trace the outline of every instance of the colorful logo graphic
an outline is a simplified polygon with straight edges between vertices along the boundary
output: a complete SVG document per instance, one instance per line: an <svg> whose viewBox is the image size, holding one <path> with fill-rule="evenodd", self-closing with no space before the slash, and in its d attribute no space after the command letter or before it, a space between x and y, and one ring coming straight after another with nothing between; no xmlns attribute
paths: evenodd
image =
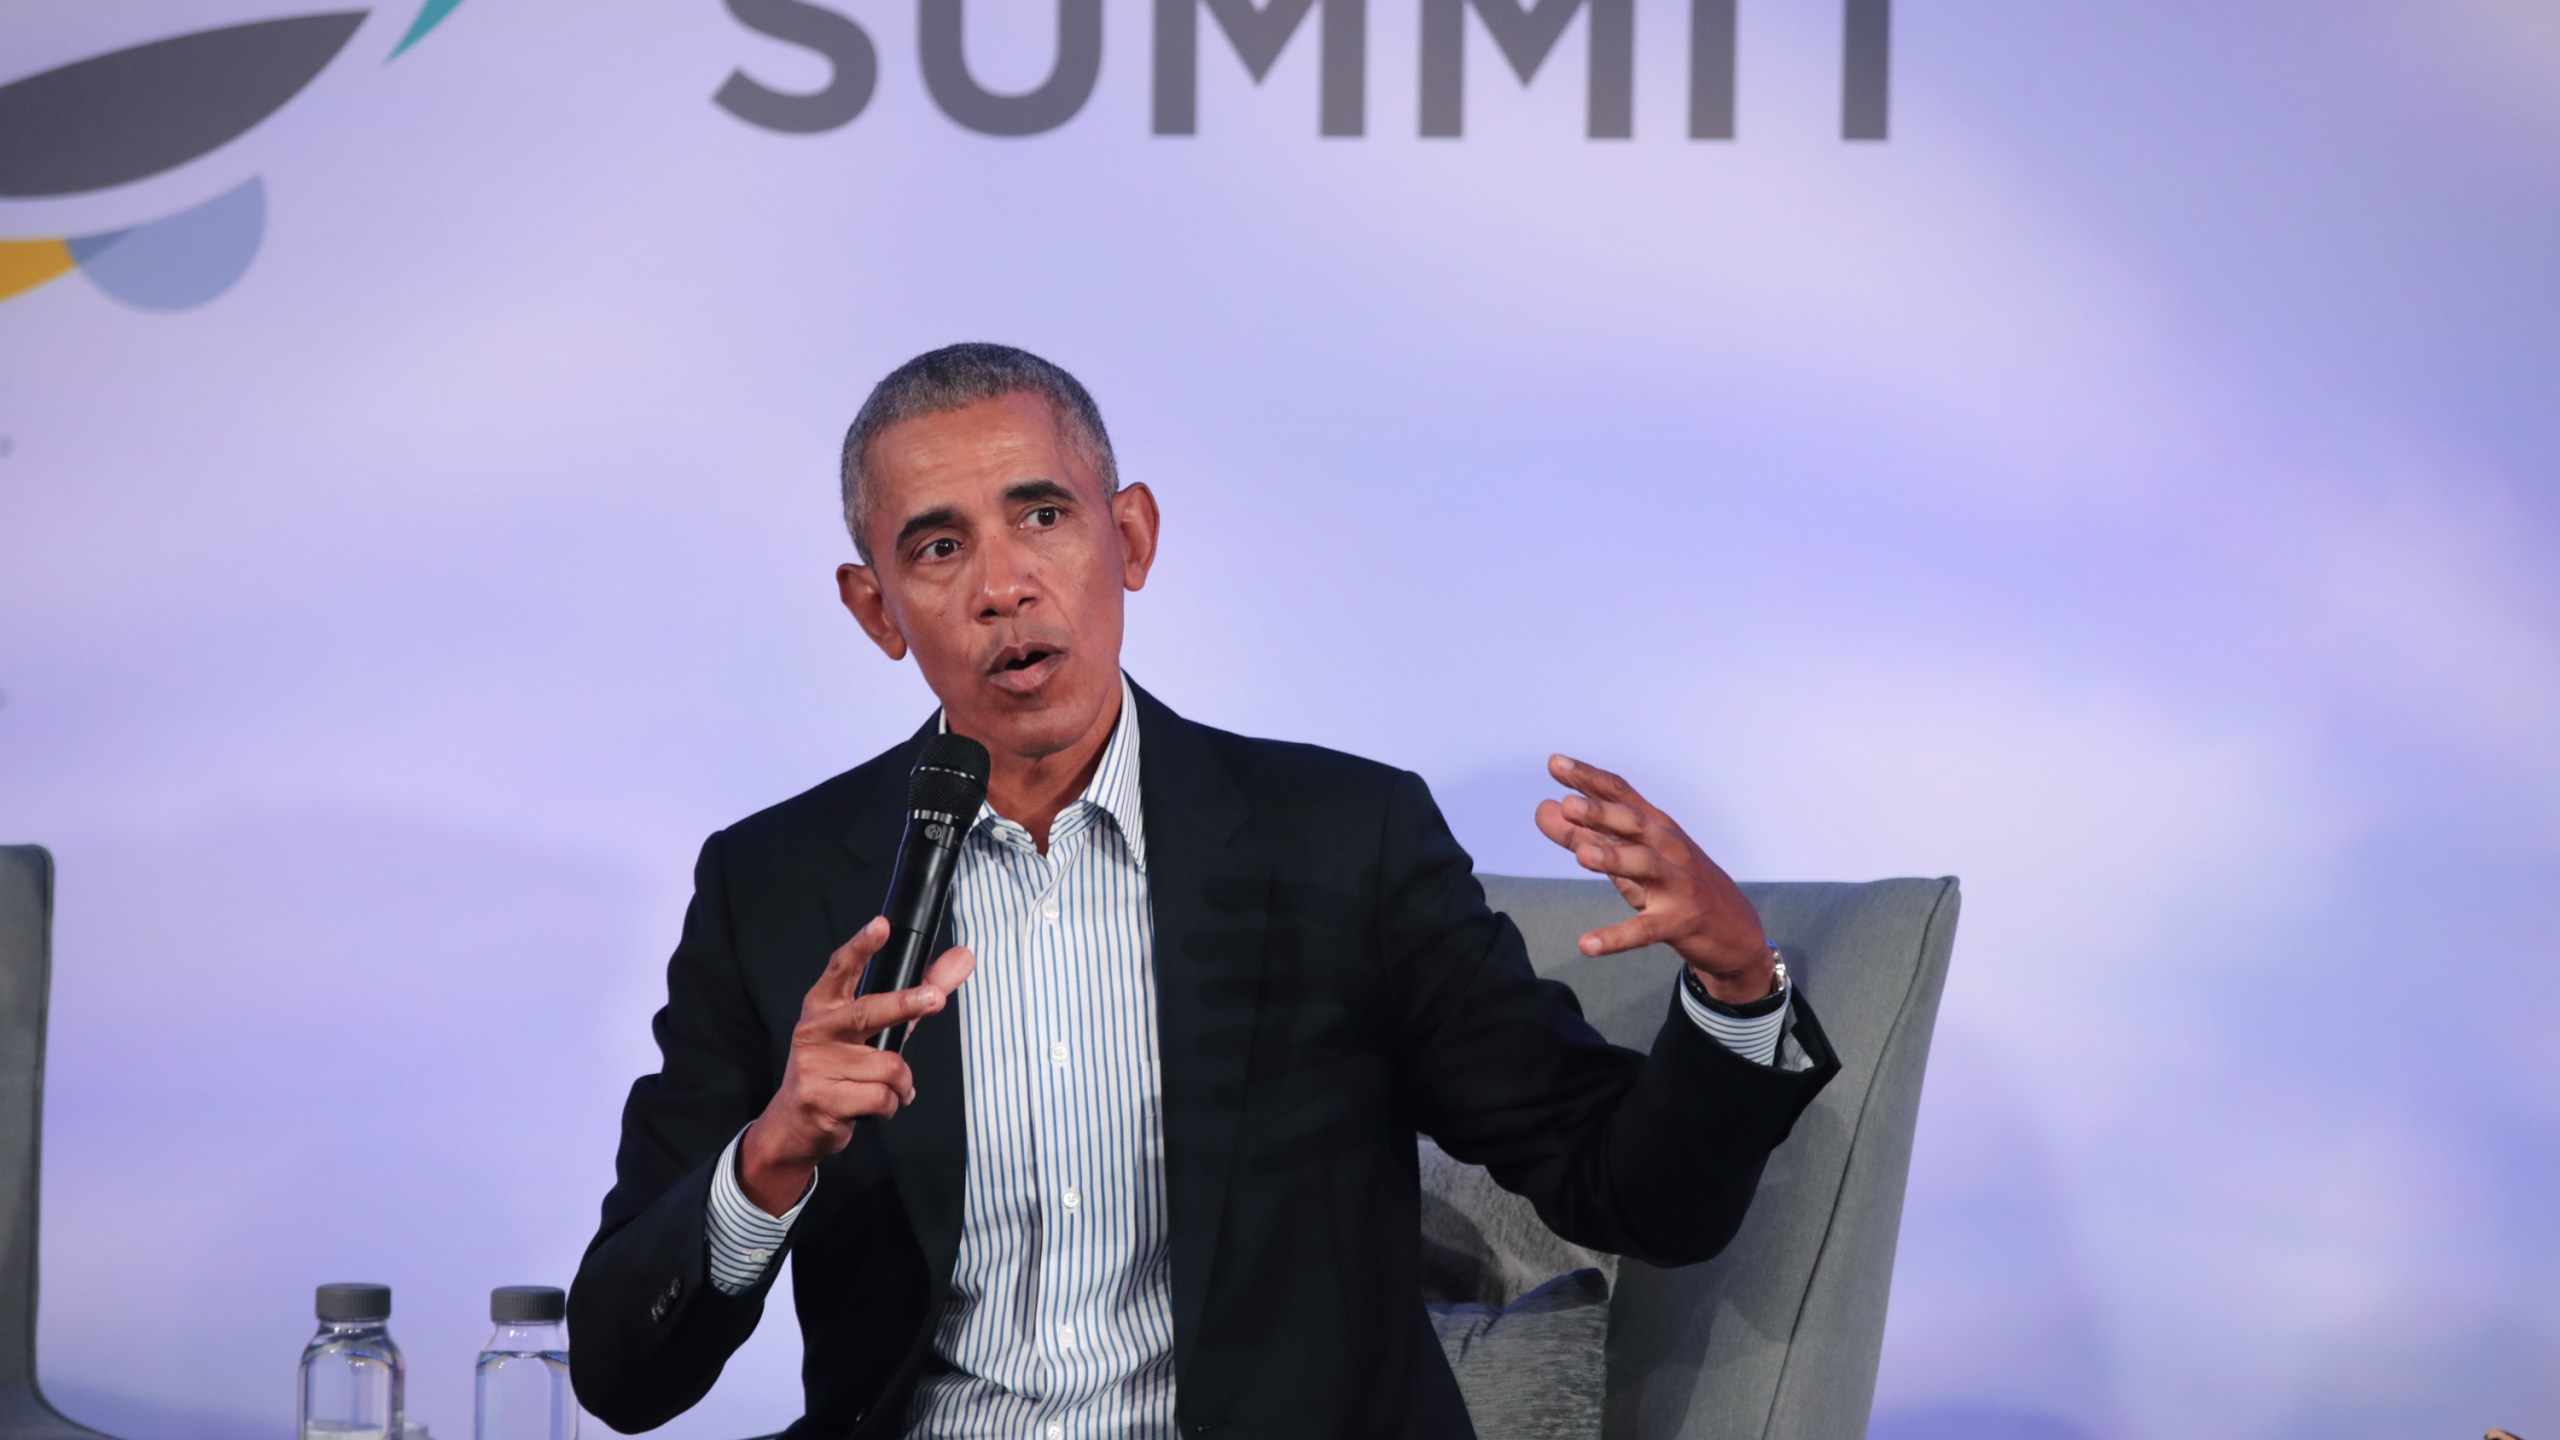
<svg viewBox="0 0 2560 1440"><path fill-rule="evenodd" d="M0 86L0 199L50 198L99 191L149 178L192 162L246 133L292 100L339 55L370 12L350 9L262 21L177 36L93 57ZM148 222L88 236L0 240L0 300L25 292L76 269L112 298L143 310L174 311L200 306L223 293L248 269L264 234L266 207L264 182L255 176L210 200ZM461 0L427 0L389 56L396 59L448 17Z"/></svg>

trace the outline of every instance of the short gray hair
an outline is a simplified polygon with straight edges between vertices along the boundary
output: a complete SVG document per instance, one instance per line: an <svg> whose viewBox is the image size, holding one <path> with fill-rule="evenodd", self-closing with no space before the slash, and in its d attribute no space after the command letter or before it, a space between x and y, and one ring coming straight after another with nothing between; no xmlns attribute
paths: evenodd
<svg viewBox="0 0 2560 1440"><path fill-rule="evenodd" d="M1119 488L1113 451L1099 409L1084 386L1062 367L1024 350L1000 344L967 341L930 351L900 365L877 383L849 426L840 457L840 487L845 523L864 564L873 563L863 525L871 499L867 468L867 449L880 432L904 421L952 411L1011 394L1033 394L1047 400L1066 443L1094 469L1107 495Z"/></svg>

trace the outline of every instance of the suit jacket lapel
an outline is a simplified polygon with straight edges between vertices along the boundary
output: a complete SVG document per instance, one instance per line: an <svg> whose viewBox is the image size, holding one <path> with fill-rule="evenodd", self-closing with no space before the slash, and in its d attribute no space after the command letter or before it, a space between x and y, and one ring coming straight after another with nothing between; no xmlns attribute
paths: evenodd
<svg viewBox="0 0 2560 1440"><path fill-rule="evenodd" d="M961 1055L960 1014L966 987L961 988L942 1012L916 1027L904 1052L915 1078L916 1102L876 1128L902 1201L919 1243L938 1299L953 1270L962 1216L966 1150L964 1075ZM858 805L856 823L844 839L853 861L827 892L828 915L837 936L848 937L881 912L905 821L904 789L915 760L936 728L930 721L907 744L891 754L875 793Z"/></svg>
<svg viewBox="0 0 2560 1440"><path fill-rule="evenodd" d="M1191 1369L1210 1281L1241 1121L1264 969L1271 868L1248 827L1250 806L1198 727L1182 720L1142 690L1136 690L1141 741L1140 774L1152 904L1178 1384Z"/></svg>

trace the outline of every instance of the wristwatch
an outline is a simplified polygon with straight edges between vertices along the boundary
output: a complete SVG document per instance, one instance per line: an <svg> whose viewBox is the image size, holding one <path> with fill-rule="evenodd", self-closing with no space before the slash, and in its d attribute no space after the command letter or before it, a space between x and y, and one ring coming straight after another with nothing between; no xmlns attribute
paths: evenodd
<svg viewBox="0 0 2560 1440"><path fill-rule="evenodd" d="M1737 1019L1761 1018L1776 1012L1785 1005L1790 991L1790 980L1783 953L1774 942L1768 945L1773 961L1772 990L1768 995L1753 1001L1736 1004L1713 998L1695 971L1683 966L1682 981L1691 997L1715 1013Z"/></svg>

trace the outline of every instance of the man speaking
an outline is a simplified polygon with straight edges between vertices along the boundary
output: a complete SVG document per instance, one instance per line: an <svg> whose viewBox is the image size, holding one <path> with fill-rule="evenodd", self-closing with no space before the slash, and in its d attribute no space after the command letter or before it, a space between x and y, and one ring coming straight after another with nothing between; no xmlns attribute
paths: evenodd
<svg viewBox="0 0 2560 1440"><path fill-rule="evenodd" d="M805 1412L789 1435L1053 1440L1470 1435L1469 1421L1420 1301L1416 1134L1482 1166L1573 1242L1666 1265L1707 1259L1736 1232L1769 1153L1837 1065L1745 897L1676 824L1616 776L1559 755L1550 770L1574 795L1539 806L1536 825L1629 899L1631 918L1581 937L1586 955L1666 943L1687 963L1650 1056L1602 1042L1563 986L1539 979L1416 775L1319 748L1246 738L1187 722L1120 672L1126 594L1143 587L1158 545L1158 504L1144 483L1120 484L1100 412L1074 377L1025 351L973 343L918 356L878 383L843 446L843 511L861 560L837 572L844 605L892 661L912 656L942 706L906 743L708 839L654 1031L664 1061L628 1098L614 1184L570 1298L574 1380L584 1406L618 1430L654 1428L700 1399L753 1326L788 1254L804 1343ZM986 797L960 838L944 949L912 988L864 993L918 758L945 731L986 747ZM915 1020L902 1053L868 1042Z"/></svg>

